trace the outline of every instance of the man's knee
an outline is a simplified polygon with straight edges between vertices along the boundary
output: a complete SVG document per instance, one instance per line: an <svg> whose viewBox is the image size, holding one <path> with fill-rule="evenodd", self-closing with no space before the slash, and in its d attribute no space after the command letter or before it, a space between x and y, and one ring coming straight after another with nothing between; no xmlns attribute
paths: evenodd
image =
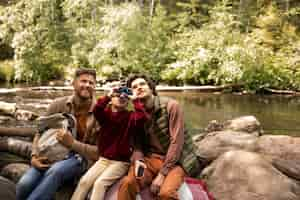
<svg viewBox="0 0 300 200"><path fill-rule="evenodd" d="M125 176L121 181L121 186L125 187L128 186L126 187L131 186L136 184L136 182L135 177L131 176Z"/></svg>
<svg viewBox="0 0 300 200"><path fill-rule="evenodd" d="M63 174L62 175L61 171L59 167L52 166L54 167L49 168L46 172L44 176L46 177L53 176L58 178L62 176Z"/></svg>
<svg viewBox="0 0 300 200"><path fill-rule="evenodd" d="M24 199L24 197L25 197L30 193L33 188L33 182L30 180L25 178L21 178L17 184L16 185L16 195L18 200Z"/></svg>
<svg viewBox="0 0 300 200"><path fill-rule="evenodd" d="M21 178L16 185L16 189L17 193L19 191L30 190L31 186L32 188L34 183L33 180L30 178L32 177L24 176L22 177Z"/></svg>

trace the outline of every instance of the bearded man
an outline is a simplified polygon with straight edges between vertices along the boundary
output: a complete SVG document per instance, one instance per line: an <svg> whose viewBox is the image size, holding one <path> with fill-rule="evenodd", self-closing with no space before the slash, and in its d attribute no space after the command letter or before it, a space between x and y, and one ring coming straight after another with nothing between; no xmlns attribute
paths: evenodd
<svg viewBox="0 0 300 200"><path fill-rule="evenodd" d="M39 155L38 143L40 136L39 132L36 134L33 141L31 160L31 167L22 177L17 184L16 191L17 200L50 200L54 199L55 194L58 189L67 182L70 182L80 177L87 167L87 160L96 160L98 157L97 146L95 145L94 134L97 130L97 124L93 114L93 109L95 102L96 70L92 69L84 68L80 68L76 70L74 79L72 84L74 89L73 95L56 99L48 108L46 114L47 116L57 113L69 113L75 116L77 123L77 138L75 139L67 132L58 132L56 139L65 146L70 149L69 155L63 160L53 163L49 163L49 159L47 157Z"/></svg>

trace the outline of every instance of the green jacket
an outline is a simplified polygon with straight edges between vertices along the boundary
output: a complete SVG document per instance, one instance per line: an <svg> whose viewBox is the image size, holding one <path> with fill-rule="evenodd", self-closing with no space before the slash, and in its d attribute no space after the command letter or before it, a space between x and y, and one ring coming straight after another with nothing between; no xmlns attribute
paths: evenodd
<svg viewBox="0 0 300 200"><path fill-rule="evenodd" d="M152 116L154 118L151 120L152 124L150 125L160 142L160 143L164 149L165 152L167 152L170 144L169 121L169 114L167 110L167 106L169 101L170 101L170 98L156 96L154 100L154 112ZM184 138L184 142L180 158L179 158L178 162L189 175L193 175L196 173L199 168L199 162L194 151L192 137L189 131L185 129ZM146 135L147 133L148 129L146 127Z"/></svg>

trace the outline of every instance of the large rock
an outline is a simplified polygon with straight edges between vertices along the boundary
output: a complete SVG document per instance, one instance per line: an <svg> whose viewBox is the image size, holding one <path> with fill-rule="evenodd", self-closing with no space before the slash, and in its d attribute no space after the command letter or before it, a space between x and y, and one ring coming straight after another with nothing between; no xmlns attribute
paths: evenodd
<svg viewBox="0 0 300 200"><path fill-rule="evenodd" d="M300 199L300 138L288 136L270 135L259 136L262 131L259 122L251 117L243 117L231 120L224 123L219 123L215 121L208 126L206 134L198 138L195 142L197 149L196 154L207 163L211 163L202 171L201 176L207 181L209 188L218 200L289 200Z"/></svg>
<svg viewBox="0 0 300 200"><path fill-rule="evenodd" d="M255 135L242 132L236 132L229 130L225 130L227 131L221 131L209 133L201 140L195 143L197 147L196 150L196 154L203 159L207 160L208 161L212 161L216 159L225 152L232 150L237 150L242 149L250 151L254 151L255 149L255 144L258 137Z"/></svg>
<svg viewBox="0 0 300 200"><path fill-rule="evenodd" d="M262 129L259 121L253 116L249 115L250 116L243 116L235 118L231 120L228 120L223 123L219 122L216 120L212 120L205 129L207 133L208 132L214 132L219 131L230 130L240 132L252 133L253 134L259 135L262 133Z"/></svg>
<svg viewBox="0 0 300 200"><path fill-rule="evenodd" d="M16 199L15 190L15 184L9 180L5 178L0 176L0 199L3 200L14 200Z"/></svg>
<svg viewBox="0 0 300 200"><path fill-rule="evenodd" d="M5 166L1 171L1 176L5 177L11 180L16 183L18 182L18 181L21 177L30 167L28 164L20 163L13 163Z"/></svg>
<svg viewBox="0 0 300 200"><path fill-rule="evenodd" d="M300 200L300 185L294 180L288 177L277 169L262 156L256 153L241 151L228 151L222 155L203 171L202 176L206 179L209 189L217 200Z"/></svg>
<svg viewBox="0 0 300 200"><path fill-rule="evenodd" d="M300 138L296 137L287 136L273 135L266 135L258 138L256 148L256 152L260 153L272 163L274 167L281 171L290 177L300 181Z"/></svg>
<svg viewBox="0 0 300 200"><path fill-rule="evenodd" d="M38 114L34 112L18 108L16 103L11 103L0 101L0 114L8 115L13 116L18 120L24 120L28 121L29 120L33 120L37 118L38 116Z"/></svg>

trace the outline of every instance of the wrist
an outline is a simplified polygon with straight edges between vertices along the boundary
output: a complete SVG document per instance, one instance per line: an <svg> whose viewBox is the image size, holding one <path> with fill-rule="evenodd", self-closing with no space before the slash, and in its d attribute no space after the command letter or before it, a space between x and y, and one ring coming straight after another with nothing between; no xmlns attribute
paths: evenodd
<svg viewBox="0 0 300 200"><path fill-rule="evenodd" d="M72 150L76 149L76 148L78 141L74 139L73 139L70 146L70 150L71 148Z"/></svg>

